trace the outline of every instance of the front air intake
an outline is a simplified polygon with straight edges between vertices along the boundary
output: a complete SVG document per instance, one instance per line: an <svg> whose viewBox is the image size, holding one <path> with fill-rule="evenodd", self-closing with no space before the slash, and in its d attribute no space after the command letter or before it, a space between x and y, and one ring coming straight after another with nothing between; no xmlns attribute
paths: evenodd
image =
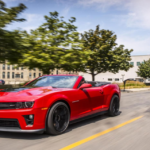
<svg viewBox="0 0 150 150"><path fill-rule="evenodd" d="M19 124L17 119L1 119L0 117L0 127L19 127L20 128Z"/></svg>

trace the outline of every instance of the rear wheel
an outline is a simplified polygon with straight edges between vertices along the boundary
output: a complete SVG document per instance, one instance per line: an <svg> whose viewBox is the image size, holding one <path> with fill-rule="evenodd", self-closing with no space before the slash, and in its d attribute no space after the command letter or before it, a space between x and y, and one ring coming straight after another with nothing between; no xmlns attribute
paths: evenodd
<svg viewBox="0 0 150 150"><path fill-rule="evenodd" d="M117 116L119 114L119 110L120 104L119 97L117 95L113 95L112 99L111 100L109 111L109 115L112 116Z"/></svg>
<svg viewBox="0 0 150 150"><path fill-rule="evenodd" d="M69 108L68 107L65 103L61 102L57 102L57 103L53 105L49 112L47 119L47 124L46 131L48 134L57 135L63 133L67 128L69 124L70 116Z"/></svg>

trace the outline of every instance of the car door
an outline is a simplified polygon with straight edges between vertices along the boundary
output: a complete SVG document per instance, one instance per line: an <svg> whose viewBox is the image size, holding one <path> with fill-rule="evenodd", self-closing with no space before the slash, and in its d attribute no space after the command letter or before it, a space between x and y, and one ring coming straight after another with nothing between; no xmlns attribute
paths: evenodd
<svg viewBox="0 0 150 150"><path fill-rule="evenodd" d="M74 89L75 90L70 90L70 91L65 93L64 91L65 96L66 94L69 100L70 99L72 111L71 112L71 120L73 120L83 117L90 115L92 113L91 100L88 94L84 90Z"/></svg>
<svg viewBox="0 0 150 150"><path fill-rule="evenodd" d="M103 110L104 99L104 95L103 88L99 87L90 87L92 88L87 88L83 90L86 91L88 94L91 100L92 101L90 101L93 113L99 112Z"/></svg>
<svg viewBox="0 0 150 150"><path fill-rule="evenodd" d="M92 110L91 104L91 100L89 96L89 94L86 94L88 93L84 90L78 90L79 95L80 107L80 114L78 115L83 116L85 116L91 114Z"/></svg>

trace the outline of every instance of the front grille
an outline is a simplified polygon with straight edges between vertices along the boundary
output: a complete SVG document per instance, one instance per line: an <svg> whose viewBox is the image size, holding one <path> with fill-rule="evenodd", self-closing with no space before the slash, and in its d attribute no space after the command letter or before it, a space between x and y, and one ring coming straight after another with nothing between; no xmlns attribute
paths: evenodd
<svg viewBox="0 0 150 150"><path fill-rule="evenodd" d="M0 127L20 127L17 119L0 119Z"/></svg>
<svg viewBox="0 0 150 150"><path fill-rule="evenodd" d="M0 103L0 110L9 109L15 109L16 107L16 103L14 102L10 103L10 102L6 103Z"/></svg>

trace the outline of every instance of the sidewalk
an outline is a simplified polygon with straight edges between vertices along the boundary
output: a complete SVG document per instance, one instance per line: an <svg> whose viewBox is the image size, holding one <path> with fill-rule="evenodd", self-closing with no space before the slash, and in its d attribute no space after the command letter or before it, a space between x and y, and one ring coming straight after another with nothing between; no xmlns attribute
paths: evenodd
<svg viewBox="0 0 150 150"><path fill-rule="evenodd" d="M123 90L120 91L124 92L132 92L137 91L150 90L150 88L135 88L131 89L125 89L125 91Z"/></svg>

